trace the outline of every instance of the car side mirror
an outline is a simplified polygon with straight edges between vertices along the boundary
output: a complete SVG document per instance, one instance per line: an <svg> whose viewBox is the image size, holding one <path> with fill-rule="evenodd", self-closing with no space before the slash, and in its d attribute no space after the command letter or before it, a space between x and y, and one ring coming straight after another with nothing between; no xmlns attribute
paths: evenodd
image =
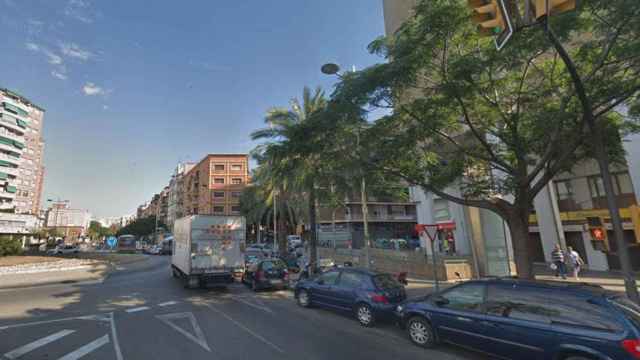
<svg viewBox="0 0 640 360"><path fill-rule="evenodd" d="M435 298L434 296L433 302L438 306L443 306L449 304L449 300L441 296L436 296Z"/></svg>

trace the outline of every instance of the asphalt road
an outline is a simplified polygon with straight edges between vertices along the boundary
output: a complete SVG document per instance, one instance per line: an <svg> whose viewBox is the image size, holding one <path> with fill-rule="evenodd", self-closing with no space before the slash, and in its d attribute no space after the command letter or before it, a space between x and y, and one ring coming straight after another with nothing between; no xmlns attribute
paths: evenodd
<svg viewBox="0 0 640 360"><path fill-rule="evenodd" d="M224 290L216 289L188 290L177 280L170 276L169 257L153 257L148 261L121 268L102 283L52 285L0 291L0 359L136 359L355 359L481 359L478 355L445 345L432 350L424 350L410 344L403 331L390 324L380 324L374 328L364 328L347 315L321 309L305 309L298 307L289 291L254 293L237 283Z"/></svg>

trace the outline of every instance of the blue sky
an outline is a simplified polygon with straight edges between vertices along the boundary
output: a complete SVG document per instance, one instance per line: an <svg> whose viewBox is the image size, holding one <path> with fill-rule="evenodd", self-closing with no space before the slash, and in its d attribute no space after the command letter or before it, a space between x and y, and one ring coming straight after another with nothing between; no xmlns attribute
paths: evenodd
<svg viewBox="0 0 640 360"><path fill-rule="evenodd" d="M303 86L321 86L330 92L334 80L320 73L319 66L328 61L361 68L382 60L366 51L366 45L384 32L382 0L192 0L183 2L160 0L153 1L131 0L0 0L0 30L4 39L0 44L2 76L0 86L15 90L45 109L45 181L44 198L58 197L70 200L73 207L87 208L97 217L127 215L168 183L170 175L178 161L197 161L209 152L248 152L253 146L248 137L251 131L262 126L265 111L272 106L286 106L290 98L301 94Z"/></svg>

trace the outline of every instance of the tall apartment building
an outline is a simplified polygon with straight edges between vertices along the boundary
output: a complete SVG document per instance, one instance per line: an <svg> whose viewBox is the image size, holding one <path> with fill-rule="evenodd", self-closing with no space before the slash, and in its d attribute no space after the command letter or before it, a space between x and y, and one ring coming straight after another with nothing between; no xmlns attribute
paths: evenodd
<svg viewBox="0 0 640 360"><path fill-rule="evenodd" d="M166 222L170 230L173 230L173 225L176 219L183 217L185 214L183 189L184 191L184 175L196 165L193 163L179 163L176 168L169 184L169 191L168 200L167 217Z"/></svg>
<svg viewBox="0 0 640 360"><path fill-rule="evenodd" d="M185 174L183 188L185 215L198 214L221 215L240 215L240 207L239 202L242 191L249 181L249 163L247 154L209 154Z"/></svg>
<svg viewBox="0 0 640 360"><path fill-rule="evenodd" d="M43 148L42 131L44 110L23 97L7 89L0 89L0 181L0 209L9 209L14 208L16 213L37 215L40 209L44 174L43 159Z"/></svg>
<svg viewBox="0 0 640 360"><path fill-rule="evenodd" d="M69 240L76 240L80 237L85 235L89 227L91 219L91 215L88 210L80 209L70 209L66 203L54 203L46 212L46 228L59 230L61 234Z"/></svg>

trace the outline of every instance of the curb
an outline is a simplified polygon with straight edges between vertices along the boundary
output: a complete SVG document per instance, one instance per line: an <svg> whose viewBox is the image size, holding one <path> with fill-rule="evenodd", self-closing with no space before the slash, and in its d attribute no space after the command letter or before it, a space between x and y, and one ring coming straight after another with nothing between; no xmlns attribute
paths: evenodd
<svg viewBox="0 0 640 360"><path fill-rule="evenodd" d="M32 283L28 283L5 286L0 285L0 291L17 289L32 288L44 286L59 285L71 284L76 285L81 285L98 284L102 283L106 280L113 270L110 266L107 265L105 270L106 270L102 276L98 276L94 278L85 278L78 280L72 278L63 280L52 280Z"/></svg>

